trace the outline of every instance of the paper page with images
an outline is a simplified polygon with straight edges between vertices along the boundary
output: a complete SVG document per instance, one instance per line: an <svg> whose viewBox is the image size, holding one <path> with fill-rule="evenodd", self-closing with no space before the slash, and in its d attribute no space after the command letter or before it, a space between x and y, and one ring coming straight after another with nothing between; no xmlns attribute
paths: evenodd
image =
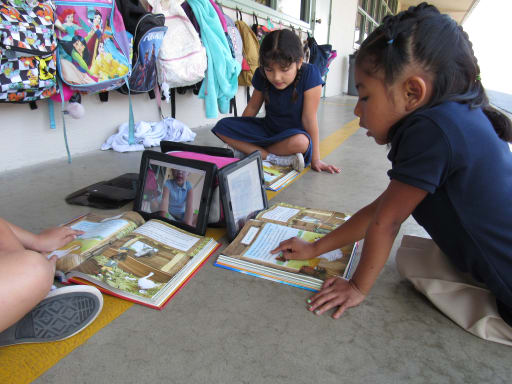
<svg viewBox="0 0 512 384"><path fill-rule="evenodd" d="M79 218L68 225L73 229L84 231L84 233L76 237L75 239L64 246L48 254L48 259L57 255L57 270L65 272L78 265L89 256L92 252L113 241L118 238L122 237L134 230L140 224L144 222L143 218L135 212L129 212L113 217L107 218L91 214Z"/></svg>

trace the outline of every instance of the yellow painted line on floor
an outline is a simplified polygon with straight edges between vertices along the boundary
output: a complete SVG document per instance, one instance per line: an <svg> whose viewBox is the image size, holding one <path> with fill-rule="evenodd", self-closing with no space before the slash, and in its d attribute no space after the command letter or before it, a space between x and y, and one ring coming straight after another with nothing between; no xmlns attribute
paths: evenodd
<svg viewBox="0 0 512 384"><path fill-rule="evenodd" d="M359 129L359 119L355 119L350 122L346 124L321 141L320 146L320 153L322 159L329 154L338 147L349 137ZM267 191L267 195L268 199L275 197L278 193L285 189L285 188L278 191ZM308 167L292 181L292 183L296 181L306 173L312 169Z"/></svg>
<svg viewBox="0 0 512 384"><path fill-rule="evenodd" d="M30 383L75 349L86 342L91 336L110 323L131 307L133 303L104 294L104 305L102 311L94 322L80 333L68 339L58 342L17 345L6 347L0 347L0 383ZM358 129L358 119L355 119L342 127L320 142L320 152L323 158L329 154L340 145ZM225 235L225 228L209 228L205 236L211 237L217 240ZM271 199L280 192L267 191L268 199ZM309 166L294 181L310 170Z"/></svg>

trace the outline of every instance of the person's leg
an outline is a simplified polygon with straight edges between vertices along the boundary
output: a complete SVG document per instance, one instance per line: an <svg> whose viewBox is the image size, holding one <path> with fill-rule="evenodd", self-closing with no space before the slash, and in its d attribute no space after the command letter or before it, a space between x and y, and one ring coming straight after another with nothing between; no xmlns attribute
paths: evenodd
<svg viewBox="0 0 512 384"><path fill-rule="evenodd" d="M508 345L512 345L512 329L499 314L496 303L496 297L483 285L475 281L467 274L459 273L451 263L432 240L411 236L404 236L400 247L397 252L396 263L399 273L413 284L415 288L423 294L442 312L465 330L481 338Z"/></svg>
<svg viewBox="0 0 512 384"><path fill-rule="evenodd" d="M274 164L282 166L292 166L297 171L301 173L305 166L305 153L309 150L310 144L309 137L304 134L296 134L274 143L265 148L268 152L265 158L268 161Z"/></svg>
<svg viewBox="0 0 512 384"><path fill-rule="evenodd" d="M281 131L272 129L266 126L263 118L242 117L238 118L225 118L220 120L211 131L234 150L236 158L259 150L263 159L277 165L286 166L291 166L298 171L302 171L305 165L305 160L310 161L311 153L310 137L303 129L288 129ZM236 153L238 151L242 153Z"/></svg>
<svg viewBox="0 0 512 384"><path fill-rule="evenodd" d="M271 153L280 156L292 155L296 153L305 153L309 146L309 138L302 134L297 134L278 142L272 144L266 147L262 147L251 143L231 138L221 134L217 134L220 139L232 147L246 154L252 153L257 150L261 152L262 159L266 159L269 153Z"/></svg>
<svg viewBox="0 0 512 384"><path fill-rule="evenodd" d="M302 154L308 149L309 143L309 139L304 134L298 134L285 139L279 142L274 143L267 147L263 147L250 143L234 139L217 133L218 137L233 149L235 157L240 158L255 151L260 151L263 160L267 160L274 164L284 166L291 166L295 169L300 172L304 169L305 164L304 159ZM237 153L238 151L242 153Z"/></svg>
<svg viewBox="0 0 512 384"><path fill-rule="evenodd" d="M261 151L263 160L266 156L266 151L264 148L251 143L240 140L234 139L227 136L220 134L216 135L225 143L234 149L239 151L246 155L251 153L255 151Z"/></svg>
<svg viewBox="0 0 512 384"><path fill-rule="evenodd" d="M102 295L97 288L86 286L71 286L50 291L54 278L54 264L47 260L46 257L36 252L25 250L0 252L0 318L0 347L15 344L62 340L76 334L89 325L97 316L101 310L103 303Z"/></svg>
<svg viewBox="0 0 512 384"><path fill-rule="evenodd" d="M264 149L267 151L265 157L261 156L265 159L267 154L270 153L280 156L292 155L296 153L305 153L309 146L309 139L306 135L302 134L296 134L285 139L268 146Z"/></svg>
<svg viewBox="0 0 512 384"><path fill-rule="evenodd" d="M95 320L101 311L103 304L103 298L100 291L92 286L78 285L76 286L69 286L52 290L46 297L16 323L0 333L0 347L18 344L60 341L68 338L80 332Z"/></svg>
<svg viewBox="0 0 512 384"><path fill-rule="evenodd" d="M13 252L7 251L0 252L0 308L2 308L0 315L0 332L4 330L19 320L40 302L49 292L53 282L54 274L54 268L52 263L39 253L22 249Z"/></svg>

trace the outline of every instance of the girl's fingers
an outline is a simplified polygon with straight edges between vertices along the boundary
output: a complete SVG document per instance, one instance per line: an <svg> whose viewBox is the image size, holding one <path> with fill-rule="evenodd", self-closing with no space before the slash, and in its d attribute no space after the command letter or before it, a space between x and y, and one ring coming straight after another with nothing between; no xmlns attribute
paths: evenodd
<svg viewBox="0 0 512 384"><path fill-rule="evenodd" d="M342 304L346 301L346 297L340 297L334 293L331 293L331 294L324 297L321 304L319 303L315 303L315 306L310 309L315 313L315 314L320 315L327 311L331 310L331 309L341 305Z"/></svg>
<svg viewBox="0 0 512 384"><path fill-rule="evenodd" d="M272 254L277 253L281 251L292 251L291 244L293 239L289 239L282 242L274 249L270 251Z"/></svg>
<svg viewBox="0 0 512 384"><path fill-rule="evenodd" d="M337 310L333 313L332 317L335 319L339 319L342 316L346 309L350 308L349 307L347 303L349 301L345 301L342 305L339 306Z"/></svg>
<svg viewBox="0 0 512 384"><path fill-rule="evenodd" d="M315 311L325 303L330 301L336 298L336 294L331 288L324 290L321 291L321 295L315 298L310 300L309 307L311 311Z"/></svg>

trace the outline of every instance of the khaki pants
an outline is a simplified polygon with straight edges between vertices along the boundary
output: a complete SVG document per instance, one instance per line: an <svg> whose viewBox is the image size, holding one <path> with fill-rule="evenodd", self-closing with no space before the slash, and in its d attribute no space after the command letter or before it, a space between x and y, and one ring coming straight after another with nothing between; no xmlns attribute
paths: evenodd
<svg viewBox="0 0 512 384"><path fill-rule="evenodd" d="M474 280L468 275L458 272L446 257L432 240L418 237L405 235L396 256L396 262L399 273L413 284L416 289L422 293L442 312L457 324L467 331L483 339L512 346L512 329L498 314L495 297L489 290Z"/></svg>

